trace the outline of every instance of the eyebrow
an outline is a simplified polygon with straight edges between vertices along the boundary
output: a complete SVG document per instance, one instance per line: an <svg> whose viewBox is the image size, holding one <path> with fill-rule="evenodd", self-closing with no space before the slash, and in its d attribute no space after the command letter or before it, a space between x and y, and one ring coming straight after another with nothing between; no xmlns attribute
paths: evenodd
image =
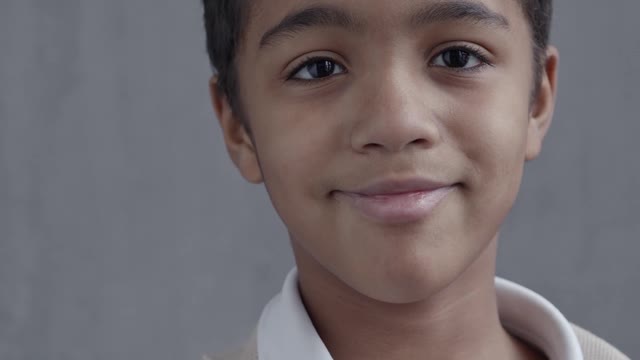
<svg viewBox="0 0 640 360"><path fill-rule="evenodd" d="M432 23L437 22L456 21L463 20L487 26L501 28L508 30L510 26L506 17L488 8L485 4L476 2L466 1L449 1L428 5L418 9L414 14L410 16L410 26L414 27L418 27Z"/></svg>
<svg viewBox="0 0 640 360"><path fill-rule="evenodd" d="M364 23L356 18L352 15L344 10L339 8L326 6L314 6L288 15L278 24L266 32L262 37L260 43L260 48L275 44L276 40L289 36L292 36L308 28L315 27L337 27L346 29L353 32L363 27Z"/></svg>
<svg viewBox="0 0 640 360"><path fill-rule="evenodd" d="M345 29L351 32L361 31L365 27L366 22L339 7L318 5L307 8L288 14L284 19L264 33L259 44L260 48L276 45L278 41L288 37L292 37L305 30L315 27L336 27ZM406 22L410 28L416 28L433 23L464 20L477 24L509 30L510 25L506 17L490 9L484 4L467 0L454 0L425 5L411 12Z"/></svg>

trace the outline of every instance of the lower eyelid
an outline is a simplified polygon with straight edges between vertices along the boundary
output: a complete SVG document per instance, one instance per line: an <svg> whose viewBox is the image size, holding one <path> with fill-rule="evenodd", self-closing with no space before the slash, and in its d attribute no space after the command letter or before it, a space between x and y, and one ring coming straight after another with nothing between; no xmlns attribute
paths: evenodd
<svg viewBox="0 0 640 360"><path fill-rule="evenodd" d="M467 45L463 46L459 45L460 46L451 46L440 51L428 62L428 67L440 67L445 68L448 70L460 73L470 73L478 71L487 66L494 66L483 53L483 51ZM285 73L284 80L302 83L308 83L319 82L329 80L335 77L347 74L349 73L347 67L337 60L327 56L310 56L299 63L290 71ZM451 68L446 66L434 65L434 62L446 52L452 50L461 50L467 52L476 58L480 63L477 65L470 68ZM323 78L313 79L300 79L293 77L306 66L321 60L331 61L337 68L338 73Z"/></svg>

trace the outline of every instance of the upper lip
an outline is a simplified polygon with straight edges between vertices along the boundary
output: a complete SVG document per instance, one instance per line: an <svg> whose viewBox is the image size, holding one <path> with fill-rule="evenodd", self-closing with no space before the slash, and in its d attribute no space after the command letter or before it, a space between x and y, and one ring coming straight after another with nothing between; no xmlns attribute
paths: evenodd
<svg viewBox="0 0 640 360"><path fill-rule="evenodd" d="M407 193L429 191L451 186L452 184L424 178L413 177L415 178L395 179L387 179L375 180L362 187L354 188L356 189L341 191L355 195L370 196L393 195Z"/></svg>

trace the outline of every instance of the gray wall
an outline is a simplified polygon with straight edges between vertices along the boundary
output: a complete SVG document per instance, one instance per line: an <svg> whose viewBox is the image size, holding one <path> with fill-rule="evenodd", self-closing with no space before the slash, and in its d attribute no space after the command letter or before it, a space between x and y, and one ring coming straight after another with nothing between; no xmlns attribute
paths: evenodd
<svg viewBox="0 0 640 360"><path fill-rule="evenodd" d="M284 231L262 188L244 184L227 158L207 97L208 69L198 0L0 0L0 359L198 359L202 352L220 350L241 340L253 326L265 302L277 291L292 261ZM638 331L640 224L640 121L637 109L640 99L640 39L638 29L639 1L564 0L556 2L554 41L562 49L559 106L542 158L529 165L521 196L503 232L498 273L537 290L556 304L569 318L603 336L634 358L640 358Z"/></svg>

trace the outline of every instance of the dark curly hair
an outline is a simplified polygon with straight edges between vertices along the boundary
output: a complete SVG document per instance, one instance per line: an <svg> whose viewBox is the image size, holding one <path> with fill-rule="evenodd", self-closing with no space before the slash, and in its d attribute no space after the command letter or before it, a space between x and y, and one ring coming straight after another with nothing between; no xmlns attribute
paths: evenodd
<svg viewBox="0 0 640 360"><path fill-rule="evenodd" d="M233 111L241 110L237 92L237 70L235 64L235 55L245 27L250 7L250 0L202 0L204 8L204 25L206 33L207 52L212 66L218 74L218 87L228 99ZM546 49L548 44L552 14L552 0L518 0L529 23L533 39L534 67L535 83L532 93L532 99L536 96L541 79L543 66L546 59Z"/></svg>

